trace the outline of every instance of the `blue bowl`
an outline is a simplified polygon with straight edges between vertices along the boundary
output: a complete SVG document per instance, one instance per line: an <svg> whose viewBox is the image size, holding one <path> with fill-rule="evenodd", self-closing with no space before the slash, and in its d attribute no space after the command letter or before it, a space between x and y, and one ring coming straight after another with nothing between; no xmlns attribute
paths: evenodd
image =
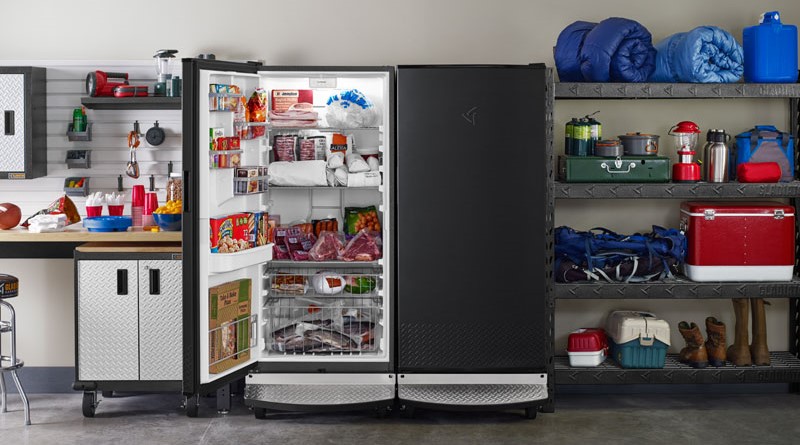
<svg viewBox="0 0 800 445"><path fill-rule="evenodd" d="M182 214L158 214L154 213L153 216L156 223L162 231L180 231L182 227Z"/></svg>
<svg viewBox="0 0 800 445"><path fill-rule="evenodd" d="M82 226L91 232L105 232L126 231L132 225L132 221L131 217L121 216L101 216L97 217L84 218Z"/></svg>

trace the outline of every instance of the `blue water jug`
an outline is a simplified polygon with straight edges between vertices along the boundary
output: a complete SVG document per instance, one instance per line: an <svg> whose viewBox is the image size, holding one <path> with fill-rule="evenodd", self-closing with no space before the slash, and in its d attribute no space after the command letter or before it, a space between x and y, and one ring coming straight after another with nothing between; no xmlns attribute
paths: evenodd
<svg viewBox="0 0 800 445"><path fill-rule="evenodd" d="M779 11L771 11L762 14L759 25L744 28L743 33L744 65L744 78L746 82L767 83L793 83L797 81L798 75L798 44L797 27L793 25L785 25L781 23Z"/></svg>

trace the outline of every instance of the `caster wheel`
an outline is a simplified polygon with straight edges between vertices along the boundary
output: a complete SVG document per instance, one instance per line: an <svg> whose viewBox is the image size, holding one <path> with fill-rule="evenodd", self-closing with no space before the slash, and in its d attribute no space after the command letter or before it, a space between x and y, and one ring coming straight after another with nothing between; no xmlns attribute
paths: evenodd
<svg viewBox="0 0 800 445"><path fill-rule="evenodd" d="M537 416L537 408L527 408L525 409L525 413L524 415L526 419L535 419Z"/></svg>
<svg viewBox="0 0 800 445"><path fill-rule="evenodd" d="M380 407L376 408L376 417L379 419L383 419L388 417L390 411L390 407Z"/></svg>
<svg viewBox="0 0 800 445"><path fill-rule="evenodd" d="M188 398L186 404L186 411L187 417L194 418L198 417L199 411L199 395L195 395Z"/></svg>
<svg viewBox="0 0 800 445"><path fill-rule="evenodd" d="M114 392L112 391L102 391L102 397L105 398L111 398L114 396Z"/></svg>
<svg viewBox="0 0 800 445"><path fill-rule="evenodd" d="M254 407L253 410L256 419L266 419L267 409L265 408L258 407Z"/></svg>
<svg viewBox="0 0 800 445"><path fill-rule="evenodd" d="M84 417L88 418L92 418L95 416L97 405L96 397L96 393L92 392L84 392L83 396L82 407L82 412Z"/></svg>

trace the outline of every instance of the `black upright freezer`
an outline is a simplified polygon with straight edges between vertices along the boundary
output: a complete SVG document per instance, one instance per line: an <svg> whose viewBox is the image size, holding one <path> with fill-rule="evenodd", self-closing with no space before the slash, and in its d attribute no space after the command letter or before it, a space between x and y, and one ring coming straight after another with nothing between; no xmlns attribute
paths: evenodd
<svg viewBox="0 0 800 445"><path fill-rule="evenodd" d="M547 71L544 65L504 66L400 66L397 75L396 269L398 397L403 405L446 408L525 408L529 418L548 401L548 376L551 345L547 299L546 258L548 180L546 172L547 114Z"/></svg>

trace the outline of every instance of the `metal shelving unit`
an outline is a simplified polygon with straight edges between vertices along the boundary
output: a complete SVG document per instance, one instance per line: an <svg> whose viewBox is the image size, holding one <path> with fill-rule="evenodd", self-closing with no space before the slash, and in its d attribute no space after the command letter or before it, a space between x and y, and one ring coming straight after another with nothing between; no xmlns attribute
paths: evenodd
<svg viewBox="0 0 800 445"><path fill-rule="evenodd" d="M730 365L720 368L695 369L679 363L675 355L668 355L664 369L622 369L610 359L596 368L574 368L569 366L568 357L554 356L556 384L630 384L653 383L670 384L713 383L792 383L792 392L800 392L800 277L788 282L696 283L680 277L664 281L638 284L597 282L554 284L551 270L549 274L553 307L556 299L722 299L746 297L790 298L789 351L771 353L772 366L739 368ZM760 98L788 99L790 110L790 125L796 138L800 132L800 84L744 84L620 83L553 83L554 99L715 99ZM797 210L800 203L800 181L773 184L707 183L618 184L604 183L563 183L551 179L555 199L685 199L788 198ZM547 155L550 160L547 170L548 177L554 178L554 153L551 128ZM800 218L797 218L795 276L800 272ZM548 232L548 254L552 267L553 251L552 232ZM554 205L550 205L548 217L554 218ZM797 156L800 150L796 150L795 167L799 168Z"/></svg>
<svg viewBox="0 0 800 445"><path fill-rule="evenodd" d="M149 96L147 97L127 97L123 98L113 97L81 97L81 104L89 109L104 110L180 110L182 106L182 97L167 97Z"/></svg>

